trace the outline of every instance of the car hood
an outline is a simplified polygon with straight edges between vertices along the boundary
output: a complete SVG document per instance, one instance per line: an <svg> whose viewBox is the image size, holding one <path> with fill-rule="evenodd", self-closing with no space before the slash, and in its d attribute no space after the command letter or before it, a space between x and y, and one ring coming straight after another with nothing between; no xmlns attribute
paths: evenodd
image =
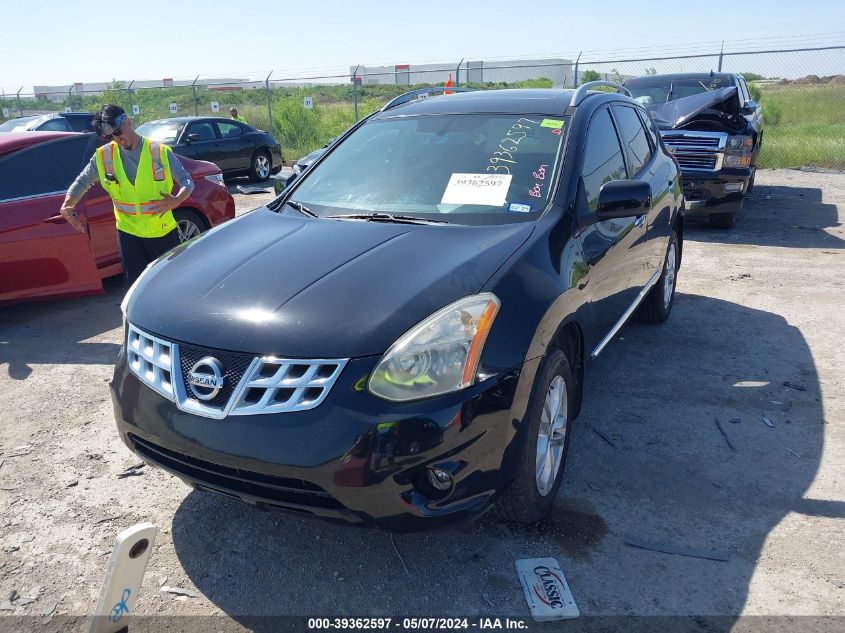
<svg viewBox="0 0 845 633"><path fill-rule="evenodd" d="M349 358L382 354L399 336L432 313L459 298L479 292L489 277L529 238L535 224L529 222L491 226L414 225L289 217L262 207L177 248L148 269L130 299L126 313L131 324L168 339L219 349L296 358Z"/></svg>
<svg viewBox="0 0 845 633"><path fill-rule="evenodd" d="M737 87L728 87L697 94L660 104L646 106L653 120L659 129L676 129L689 122L704 111L713 108L726 101L736 102Z"/></svg>

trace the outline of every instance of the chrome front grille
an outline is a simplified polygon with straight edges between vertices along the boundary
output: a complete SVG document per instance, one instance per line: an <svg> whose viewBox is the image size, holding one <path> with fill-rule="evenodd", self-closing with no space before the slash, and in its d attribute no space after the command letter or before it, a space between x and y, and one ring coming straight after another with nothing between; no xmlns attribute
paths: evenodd
<svg viewBox="0 0 845 633"><path fill-rule="evenodd" d="M141 381L155 391L169 399L174 400L172 361L172 345L168 342L141 331L129 324L127 339L127 361L131 370Z"/></svg>
<svg viewBox="0 0 845 633"><path fill-rule="evenodd" d="M259 357L167 341L143 331L128 323L127 342L127 357L130 370L146 385L173 402L183 411L220 420L230 415L252 415L301 411L315 408L324 401L349 359L283 359L270 356ZM193 366L201 359L213 358L222 366L223 384L217 395L204 401L198 399L187 381Z"/></svg>
<svg viewBox="0 0 845 633"><path fill-rule="evenodd" d="M677 160L683 171L700 171L721 169L724 149L727 141L728 135L724 133L700 131L693 132L677 131L668 131L661 134L664 143Z"/></svg>
<svg viewBox="0 0 845 633"><path fill-rule="evenodd" d="M318 406L325 398L345 364L346 360L293 360L264 357L254 366L240 392L240 398L236 401L231 415L246 415L256 413L269 413L307 410Z"/></svg>

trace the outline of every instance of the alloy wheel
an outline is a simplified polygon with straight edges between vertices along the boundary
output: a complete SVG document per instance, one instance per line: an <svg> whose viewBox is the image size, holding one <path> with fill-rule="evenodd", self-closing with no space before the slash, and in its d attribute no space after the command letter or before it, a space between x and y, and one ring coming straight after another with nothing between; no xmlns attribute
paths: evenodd
<svg viewBox="0 0 845 633"><path fill-rule="evenodd" d="M537 489L541 496L547 496L552 490L561 466L562 458L567 430L568 395L564 379L560 376L556 376L549 386L543 407L537 441L535 467L535 474Z"/></svg>
<svg viewBox="0 0 845 633"><path fill-rule="evenodd" d="M197 224L190 220L179 220L177 223L177 227L180 243L191 239L201 234L201 231Z"/></svg>
<svg viewBox="0 0 845 633"><path fill-rule="evenodd" d="M262 179L268 179L270 172L270 164L269 160L265 155L261 154L256 157L255 162L255 171L258 176Z"/></svg>
<svg viewBox="0 0 845 633"><path fill-rule="evenodd" d="M663 301L664 309L668 309L671 302L674 290L676 277L676 248L674 243L670 243L669 249L667 256L664 274L663 289Z"/></svg>

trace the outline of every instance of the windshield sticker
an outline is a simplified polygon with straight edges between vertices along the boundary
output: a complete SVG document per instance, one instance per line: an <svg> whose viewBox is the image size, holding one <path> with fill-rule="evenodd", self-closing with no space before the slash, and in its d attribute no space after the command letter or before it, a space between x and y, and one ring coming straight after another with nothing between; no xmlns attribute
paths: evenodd
<svg viewBox="0 0 845 633"><path fill-rule="evenodd" d="M564 124L564 120L550 119L543 119L540 125L544 128L561 129Z"/></svg>
<svg viewBox="0 0 845 633"><path fill-rule="evenodd" d="M534 197L542 197L542 192L543 182L536 182L533 188L529 189L528 194ZM537 180L544 181L548 165L542 164L544 165L540 165L537 171L532 172L532 174Z"/></svg>
<svg viewBox="0 0 845 633"><path fill-rule="evenodd" d="M451 177L441 200L441 204L462 204L483 205L503 207L512 178L511 174L487 174L453 173Z"/></svg>
<svg viewBox="0 0 845 633"><path fill-rule="evenodd" d="M532 209L532 205L528 204L516 203L511 203L508 207L508 211L512 212L525 213L529 213Z"/></svg>
<svg viewBox="0 0 845 633"><path fill-rule="evenodd" d="M525 130L532 129L530 123L535 125L539 122L521 117L513 124L504 137L500 139L500 143L490 158L486 171L507 174L511 173L508 164L516 164L515 155L519 148L519 144L528 134Z"/></svg>

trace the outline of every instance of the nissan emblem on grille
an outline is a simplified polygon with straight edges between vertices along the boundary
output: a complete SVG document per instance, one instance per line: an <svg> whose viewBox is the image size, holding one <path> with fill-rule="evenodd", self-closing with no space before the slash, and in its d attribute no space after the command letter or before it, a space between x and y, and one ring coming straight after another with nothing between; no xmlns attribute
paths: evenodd
<svg viewBox="0 0 845 633"><path fill-rule="evenodd" d="M197 398L204 401L212 400L219 392L223 386L224 382L222 367L220 361L212 357L204 357L192 366L188 373L188 381L190 389Z"/></svg>

